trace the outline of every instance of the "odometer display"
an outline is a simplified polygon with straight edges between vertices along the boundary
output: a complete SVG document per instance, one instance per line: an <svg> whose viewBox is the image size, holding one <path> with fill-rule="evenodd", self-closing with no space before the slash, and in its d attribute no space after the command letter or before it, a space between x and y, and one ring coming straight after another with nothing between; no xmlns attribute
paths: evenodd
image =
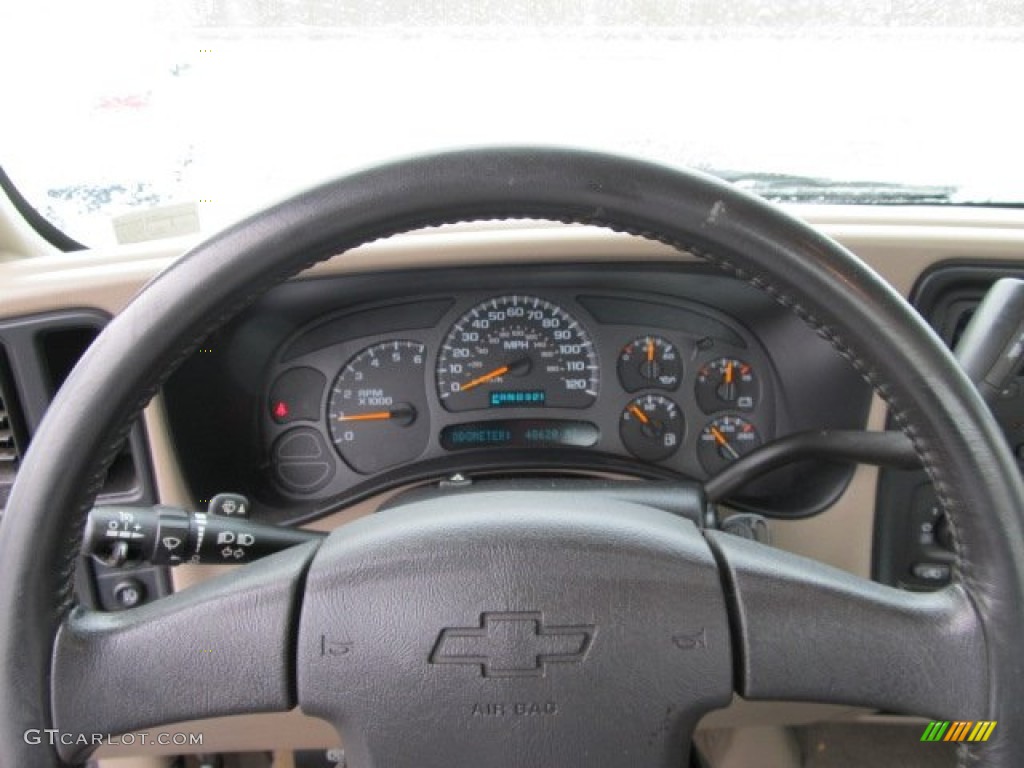
<svg viewBox="0 0 1024 768"><path fill-rule="evenodd" d="M599 383L598 360L591 340L579 322L560 306L536 297L509 295L488 300L472 308L456 321L446 337L439 355L437 369L438 396L446 409L453 412L508 407L586 408L596 400Z"/></svg>
<svg viewBox="0 0 1024 768"><path fill-rule="evenodd" d="M445 427L441 433L441 445L447 450L452 451L503 447L547 447L554 446L591 447L599 440L599 431L593 423L574 420L530 419L513 419L473 422Z"/></svg>

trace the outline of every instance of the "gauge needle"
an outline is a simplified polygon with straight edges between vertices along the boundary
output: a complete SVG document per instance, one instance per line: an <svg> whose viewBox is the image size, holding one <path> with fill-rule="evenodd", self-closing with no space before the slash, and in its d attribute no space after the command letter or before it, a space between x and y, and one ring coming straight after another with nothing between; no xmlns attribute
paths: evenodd
<svg viewBox="0 0 1024 768"><path fill-rule="evenodd" d="M378 412L371 412L338 417L338 422L361 421L366 421L385 420L393 418L392 411L380 411Z"/></svg>
<svg viewBox="0 0 1024 768"><path fill-rule="evenodd" d="M635 405L631 405L629 408L630 412L634 414L641 423L646 425L650 423L650 419L639 407Z"/></svg>
<svg viewBox="0 0 1024 768"><path fill-rule="evenodd" d="M654 362L655 358L655 345L653 339L648 338L647 343L647 362Z"/></svg>
<svg viewBox="0 0 1024 768"><path fill-rule="evenodd" d="M494 379L509 373L516 375L522 375L529 371L530 367L530 360L527 356L495 369L474 379L462 385L459 389L461 393L486 383Z"/></svg>
<svg viewBox="0 0 1024 768"><path fill-rule="evenodd" d="M486 374L480 376L462 385L458 390L463 392L488 382L509 372L510 366L504 365Z"/></svg>
<svg viewBox="0 0 1024 768"><path fill-rule="evenodd" d="M724 384L730 384L733 382L734 372L734 363L730 362L727 365L724 375Z"/></svg>
<svg viewBox="0 0 1024 768"><path fill-rule="evenodd" d="M724 451L727 452L730 457L735 460L740 458L739 454L736 451L729 443L727 439L721 431L713 426L710 430L715 440Z"/></svg>
<svg viewBox="0 0 1024 768"><path fill-rule="evenodd" d="M400 419L411 421L415 414L415 409L408 405L389 410L380 411L338 416L337 421L344 422L381 421L395 419Z"/></svg>

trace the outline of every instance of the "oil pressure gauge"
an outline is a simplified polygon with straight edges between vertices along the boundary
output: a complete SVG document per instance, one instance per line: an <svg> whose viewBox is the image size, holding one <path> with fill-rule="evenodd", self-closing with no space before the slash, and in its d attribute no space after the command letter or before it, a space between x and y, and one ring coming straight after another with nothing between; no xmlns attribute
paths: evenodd
<svg viewBox="0 0 1024 768"><path fill-rule="evenodd" d="M623 388L628 392L651 388L674 390L678 387L682 372L682 366L679 352L673 344L661 336L647 335L634 339L621 350L618 361L618 375Z"/></svg>

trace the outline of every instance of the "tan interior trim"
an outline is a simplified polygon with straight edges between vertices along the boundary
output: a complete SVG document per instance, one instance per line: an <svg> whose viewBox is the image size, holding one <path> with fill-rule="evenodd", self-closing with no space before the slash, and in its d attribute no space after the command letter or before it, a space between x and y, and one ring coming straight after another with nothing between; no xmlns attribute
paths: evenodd
<svg viewBox="0 0 1024 768"><path fill-rule="evenodd" d="M302 277L399 269L507 263L513 259L520 263L571 261L615 261L671 259L682 257L676 250L658 243L590 227L516 223L497 225L492 229L450 227L405 235L364 246L340 258L331 259L304 273ZM902 209L874 209L812 208L795 210L848 247L878 271L904 295L924 269L937 262L951 259L1024 260L1024 212L938 209L917 209L913 219ZM106 250L42 256L0 263L0 318L70 307L93 307L115 314L144 283L182 254L193 241L185 239L118 247Z"/></svg>
<svg viewBox="0 0 1024 768"><path fill-rule="evenodd" d="M10 261L31 256L38 256L57 253L57 249L39 235L17 211L10 199L7 195L0 191L0 262Z"/></svg>

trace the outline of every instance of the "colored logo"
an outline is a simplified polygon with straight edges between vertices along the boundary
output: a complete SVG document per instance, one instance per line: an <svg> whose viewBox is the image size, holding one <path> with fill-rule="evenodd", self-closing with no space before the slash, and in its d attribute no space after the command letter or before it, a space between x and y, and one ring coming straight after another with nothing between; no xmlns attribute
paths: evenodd
<svg viewBox="0 0 1024 768"><path fill-rule="evenodd" d="M504 613L483 613L479 627L455 627L442 629L430 658L432 664L450 664L478 666L483 677L544 677L548 663L579 663L583 661L591 645L596 629L594 625L545 626L541 612L509 612Z"/></svg>
<svg viewBox="0 0 1024 768"><path fill-rule="evenodd" d="M998 721L931 721L919 740L933 742L943 741L950 742L983 742L988 741Z"/></svg>

